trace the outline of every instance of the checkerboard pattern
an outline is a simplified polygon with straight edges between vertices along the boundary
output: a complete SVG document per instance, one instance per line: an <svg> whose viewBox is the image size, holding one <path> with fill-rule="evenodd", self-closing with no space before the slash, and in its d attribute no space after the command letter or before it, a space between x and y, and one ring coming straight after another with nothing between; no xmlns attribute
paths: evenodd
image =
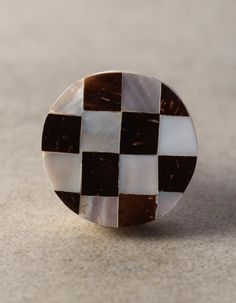
<svg viewBox="0 0 236 303"><path fill-rule="evenodd" d="M186 109L179 97L168 87L158 80L153 78L129 73L113 72L106 72L89 76L73 84L56 102L52 107L45 121L42 138L42 148L45 166L54 190L60 199L72 210L84 218L98 224L114 227L136 225L153 221L158 215L162 215L169 211L177 202L185 190L193 174L196 165L197 145L195 133L192 122Z"/></svg>

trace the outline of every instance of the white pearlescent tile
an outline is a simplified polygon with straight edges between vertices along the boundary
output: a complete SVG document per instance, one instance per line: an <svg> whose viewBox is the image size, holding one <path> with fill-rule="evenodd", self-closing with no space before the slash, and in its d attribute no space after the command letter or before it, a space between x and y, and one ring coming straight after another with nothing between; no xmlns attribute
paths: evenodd
<svg viewBox="0 0 236 303"><path fill-rule="evenodd" d="M120 188L119 192L126 194L137 194L156 195L158 191L158 157L149 155L120 155L120 169L119 178Z"/></svg>
<svg viewBox="0 0 236 303"><path fill-rule="evenodd" d="M158 211L158 216L162 216L166 214L174 208L179 201L183 195L183 193L175 192L159 192L158 197L158 203L157 207Z"/></svg>
<svg viewBox="0 0 236 303"><path fill-rule="evenodd" d="M90 196L81 196L80 201L79 215L84 218L95 223L106 226L114 227L118 227L118 197L110 197Z"/></svg>
<svg viewBox="0 0 236 303"><path fill-rule="evenodd" d="M81 185L81 154L62 153L44 152L44 164L54 191L61 191L79 193Z"/></svg>
<svg viewBox="0 0 236 303"><path fill-rule="evenodd" d="M197 156L197 141L195 132L193 124L190 117L168 116L162 115L160 117L159 139L158 150L158 155L190 156Z"/></svg>
<svg viewBox="0 0 236 303"><path fill-rule="evenodd" d="M81 134L80 145L81 151L109 152L119 153L121 121L121 113L100 111L84 111L83 113Z"/></svg>
<svg viewBox="0 0 236 303"><path fill-rule="evenodd" d="M161 83L159 80L149 77L128 73L123 73L122 76L122 110L125 111L143 112L150 113L160 113L160 101Z"/></svg>
<svg viewBox="0 0 236 303"><path fill-rule="evenodd" d="M83 110L83 80L81 80L76 82L63 93L57 100L53 105L50 110L50 112L55 113L65 114L72 115L76 115L80 116L82 114Z"/></svg>

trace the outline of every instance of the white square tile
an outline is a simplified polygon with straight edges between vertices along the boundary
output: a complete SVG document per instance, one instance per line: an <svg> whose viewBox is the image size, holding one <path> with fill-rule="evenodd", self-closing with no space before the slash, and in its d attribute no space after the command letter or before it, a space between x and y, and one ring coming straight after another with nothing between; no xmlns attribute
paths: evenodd
<svg viewBox="0 0 236 303"><path fill-rule="evenodd" d="M158 199L158 204L157 208L158 212L158 216L162 216L164 215L173 209L179 201L183 195L183 193L175 192L159 192Z"/></svg>
<svg viewBox="0 0 236 303"><path fill-rule="evenodd" d="M160 118L159 139L158 150L158 155L162 155L173 156L171 155L180 156L197 156L197 141L194 128L190 117L169 116L161 115Z"/></svg>
<svg viewBox="0 0 236 303"><path fill-rule="evenodd" d="M118 227L118 197L111 197L91 196L81 196L80 201L79 215L84 218L95 223L106 226L114 227Z"/></svg>
<svg viewBox="0 0 236 303"><path fill-rule="evenodd" d="M161 83L159 80L149 77L134 74L126 73L122 73L122 97L121 106L123 111L145 112L148 113L160 113L160 101Z"/></svg>
<svg viewBox="0 0 236 303"><path fill-rule="evenodd" d="M83 80L81 80L76 82L63 93L57 100L53 105L50 110L51 113L55 113L73 115L81 116L81 115L83 111L83 89L84 85L83 84Z"/></svg>
<svg viewBox="0 0 236 303"><path fill-rule="evenodd" d="M44 164L54 191L61 191L79 193L81 186L81 154L59 153L48 152L44 152Z"/></svg>
<svg viewBox="0 0 236 303"><path fill-rule="evenodd" d="M137 194L156 195L158 191L158 157L149 155L120 155L120 165L119 180L120 188L119 192L126 194Z"/></svg>
<svg viewBox="0 0 236 303"><path fill-rule="evenodd" d="M118 153L119 151L120 140L121 118L121 113L100 111L84 111L82 117L82 126L80 144L81 151L107 152L111 152Z"/></svg>

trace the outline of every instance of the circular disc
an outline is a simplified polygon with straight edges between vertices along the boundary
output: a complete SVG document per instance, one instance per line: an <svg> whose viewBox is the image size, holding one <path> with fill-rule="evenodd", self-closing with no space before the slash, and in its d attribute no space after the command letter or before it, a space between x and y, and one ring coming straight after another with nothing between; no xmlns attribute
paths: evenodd
<svg viewBox="0 0 236 303"><path fill-rule="evenodd" d="M101 225L114 227L136 225L150 222L163 215L173 208L182 196L193 174L197 158L197 141L193 123L186 108L176 93L166 85L154 78L125 72L105 72L91 75L75 83L62 94L51 108L45 121L42 138L42 148L45 167L52 185L53 189L60 199L73 211L88 220Z"/></svg>

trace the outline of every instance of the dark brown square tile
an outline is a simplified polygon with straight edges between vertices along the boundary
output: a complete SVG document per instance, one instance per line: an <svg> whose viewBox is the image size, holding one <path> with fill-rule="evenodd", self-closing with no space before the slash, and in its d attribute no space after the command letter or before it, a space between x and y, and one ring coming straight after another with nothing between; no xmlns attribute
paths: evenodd
<svg viewBox="0 0 236 303"><path fill-rule="evenodd" d="M189 115L183 103L179 97L168 87L164 84L162 84L161 89L161 96L160 113L163 115L168 115L185 116L189 116Z"/></svg>
<svg viewBox="0 0 236 303"><path fill-rule="evenodd" d="M84 110L101 111L121 111L121 97L122 77L122 73L105 73L103 74L93 75L86 78L84 85Z"/></svg>
<svg viewBox="0 0 236 303"><path fill-rule="evenodd" d="M42 150L45 151L61 152L68 153L79 153L80 141L81 117L76 116L49 114L46 119L44 126L42 140Z"/></svg>
<svg viewBox="0 0 236 303"><path fill-rule="evenodd" d="M62 200L65 205L73 211L78 214L79 213L80 195L79 193L75 193L59 191L55 191L55 192L60 199Z"/></svg>
<svg viewBox="0 0 236 303"><path fill-rule="evenodd" d="M123 154L157 154L158 137L159 127L159 114L139 113L127 112L123 112L122 115L121 136L120 153Z"/></svg>
<svg viewBox="0 0 236 303"><path fill-rule="evenodd" d="M118 196L118 165L119 155L112 153L87 152L83 152L82 161L82 194L84 195L97 196L95 195L102 196Z"/></svg>
<svg viewBox="0 0 236 303"><path fill-rule="evenodd" d="M174 156L158 156L159 176L159 191L174 192L184 192L192 177L196 164L197 157Z"/></svg>
<svg viewBox="0 0 236 303"><path fill-rule="evenodd" d="M129 226L142 224L155 220L156 209L157 207L156 200L156 196L154 195L144 195L124 194L120 194L119 197L119 209L118 222L118 226Z"/></svg>

